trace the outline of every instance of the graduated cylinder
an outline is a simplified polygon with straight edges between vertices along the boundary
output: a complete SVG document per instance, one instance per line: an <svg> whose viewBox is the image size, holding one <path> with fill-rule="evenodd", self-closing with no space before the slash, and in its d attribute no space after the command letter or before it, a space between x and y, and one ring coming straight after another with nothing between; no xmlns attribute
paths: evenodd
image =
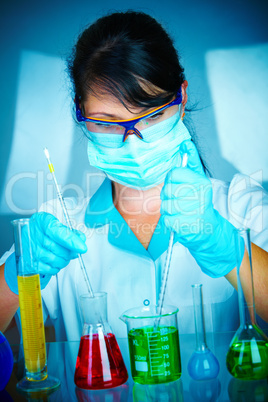
<svg viewBox="0 0 268 402"><path fill-rule="evenodd" d="M40 280L36 264L33 259L33 249L34 245L30 234L29 219L19 219L12 222L14 229L17 275L19 295L19 299L23 344L27 380L37 381L45 379L47 374L45 336L43 318L41 295Z"/></svg>

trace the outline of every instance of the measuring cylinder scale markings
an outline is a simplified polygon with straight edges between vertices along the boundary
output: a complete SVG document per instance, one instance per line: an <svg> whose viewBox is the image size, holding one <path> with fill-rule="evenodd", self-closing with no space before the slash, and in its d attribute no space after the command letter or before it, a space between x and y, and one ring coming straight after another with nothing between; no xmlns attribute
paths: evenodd
<svg viewBox="0 0 268 402"><path fill-rule="evenodd" d="M180 378L181 374L181 364L180 357L179 336L177 326L177 320L176 316L178 309L173 306L163 306L161 317L156 312L156 306L151 307L146 307L130 309L120 317L128 325L128 339L130 359L132 376L134 381L141 384L155 384L172 382Z"/></svg>
<svg viewBox="0 0 268 402"><path fill-rule="evenodd" d="M144 328L131 330L128 335L129 347L130 354L134 357L131 361L131 370L134 381L146 384L154 384L160 382L169 382L177 380L180 376L181 372L180 362L177 356L179 356L179 345L178 330L174 327L159 327L156 329L153 327L146 327Z"/></svg>
<svg viewBox="0 0 268 402"><path fill-rule="evenodd" d="M26 370L31 373L41 372L46 366L46 357L45 334L44 330L42 306L39 274L29 276L17 276L18 283L19 299L22 331L25 363ZM47 377L47 373L45 373L44 378Z"/></svg>
<svg viewBox="0 0 268 402"><path fill-rule="evenodd" d="M31 236L30 223L30 219L19 219L12 221L14 231L15 249L17 275L19 299L21 323L26 374L17 384L16 388L20 392L33 395L38 392L49 394L53 392L61 385L58 379L48 375L47 366L45 336L41 295L40 277L38 273L38 261L34 258L35 239Z"/></svg>

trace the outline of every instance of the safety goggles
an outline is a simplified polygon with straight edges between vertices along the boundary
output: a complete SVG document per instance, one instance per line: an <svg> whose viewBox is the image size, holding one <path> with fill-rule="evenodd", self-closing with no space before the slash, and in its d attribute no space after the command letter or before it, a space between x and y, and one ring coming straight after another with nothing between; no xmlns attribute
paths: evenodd
<svg viewBox="0 0 268 402"><path fill-rule="evenodd" d="M75 97L76 113L76 117L78 122L84 122L88 133L118 134L122 136L122 142L125 142L128 136L135 134L138 138L143 139L143 136L140 131L153 125L157 123L161 120L161 112L168 108L173 106L180 105L182 101L182 97L181 88L180 88L175 99L157 108L134 119L118 120L113 120L99 119L88 117L83 116L81 109L79 100L77 96ZM176 113L177 109L173 111Z"/></svg>

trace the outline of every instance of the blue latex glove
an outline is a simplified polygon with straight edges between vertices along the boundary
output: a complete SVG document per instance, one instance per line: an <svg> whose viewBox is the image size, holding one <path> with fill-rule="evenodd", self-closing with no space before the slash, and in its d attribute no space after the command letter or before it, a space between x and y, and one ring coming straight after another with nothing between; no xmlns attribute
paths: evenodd
<svg viewBox="0 0 268 402"><path fill-rule="evenodd" d="M185 151L188 155L187 167L183 168L181 167L172 169L167 176L161 194L161 212L164 223L167 227L175 232L175 240L187 247L204 273L212 277L220 277L225 275L237 266L236 253L236 240L243 243L243 239L239 236L233 225L227 220L220 215L218 211L214 209L212 201L212 184L205 174L196 148L192 141L186 140L181 144L180 149L181 156ZM242 261L243 255L241 254L238 258L239 262Z"/></svg>
<svg viewBox="0 0 268 402"><path fill-rule="evenodd" d="M71 230L60 222L55 216L45 212L41 212L33 215L30 220L30 229L32 244L31 243L34 264L36 264L37 270L40 275L41 290L45 287L49 281L52 275L57 274L60 270L68 265L71 259L77 258L77 253L84 253L88 250L85 243L86 237L82 232L75 230ZM12 253L5 262L5 279L12 292L18 294L18 289L16 268L15 253ZM23 232L22 238L24 254L24 258L27 258L27 249L28 239L23 239Z"/></svg>

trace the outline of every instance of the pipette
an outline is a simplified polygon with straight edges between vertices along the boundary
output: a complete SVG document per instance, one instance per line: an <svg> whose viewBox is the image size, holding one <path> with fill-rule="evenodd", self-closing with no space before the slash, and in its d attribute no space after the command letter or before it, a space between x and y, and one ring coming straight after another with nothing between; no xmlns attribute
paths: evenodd
<svg viewBox="0 0 268 402"><path fill-rule="evenodd" d="M55 175L54 168L53 164L51 162L48 150L47 148L44 148L44 153L48 162L48 166L53 178L54 183L56 188L58 198L60 202L64 215L67 224L70 229L73 230L73 229L69 216L64 200L62 195ZM83 273L85 281L87 285L88 291L91 297L95 297L87 274L83 259L82 258L81 254L78 254L78 257L81 269Z"/></svg>
<svg viewBox="0 0 268 402"><path fill-rule="evenodd" d="M160 293L158 300L157 309L157 315L161 315L164 299L167 282L171 259L173 248L174 236L174 232L175 231L171 230L168 247L166 257L164 271L162 276L162 280L161 284ZM188 159L188 154L184 153L182 158L182 162L181 167L186 167Z"/></svg>

